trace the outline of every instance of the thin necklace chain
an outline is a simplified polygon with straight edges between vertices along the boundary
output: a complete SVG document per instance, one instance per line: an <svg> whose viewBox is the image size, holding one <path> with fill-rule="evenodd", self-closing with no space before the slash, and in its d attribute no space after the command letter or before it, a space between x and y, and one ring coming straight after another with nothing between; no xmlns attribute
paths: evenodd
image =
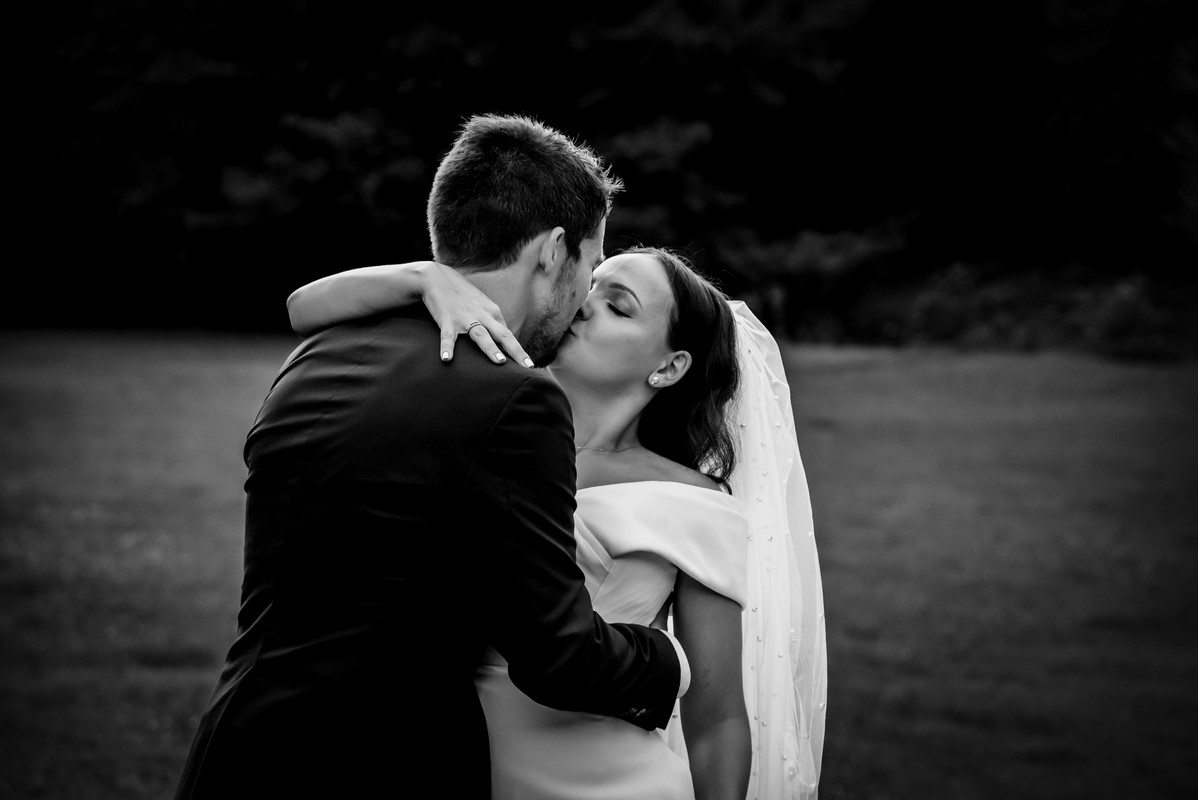
<svg viewBox="0 0 1198 800"><path fill-rule="evenodd" d="M576 451L587 450L602 452L617 453L640 448L640 445L634 445L625 448L611 449L592 447L580 446L576 446Z"/></svg>

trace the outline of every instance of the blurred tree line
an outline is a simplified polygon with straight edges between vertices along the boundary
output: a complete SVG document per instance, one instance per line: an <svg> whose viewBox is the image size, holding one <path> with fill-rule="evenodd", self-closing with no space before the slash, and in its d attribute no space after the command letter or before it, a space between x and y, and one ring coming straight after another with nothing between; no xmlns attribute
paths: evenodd
<svg viewBox="0 0 1198 800"><path fill-rule="evenodd" d="M335 269L428 257L424 204L436 165L464 118L479 112L528 113L593 145L627 184L608 227L608 252L640 242L672 246L754 308L780 336L805 340L876 343L937 342L1027 347L1080 345L1126 356L1198 352L1194 310L1198 305L1198 43L1185 0L638 0L582 4L340 3L311 0L153 2L113 0L63 14L41 35L23 31L10 11L5 23L21 57L14 96L32 109L14 120L22 139L8 149L21 187L15 235L35 244L36 258L16 265L36 287L8 305L7 325L170 326L286 331L285 297L296 286Z"/></svg>

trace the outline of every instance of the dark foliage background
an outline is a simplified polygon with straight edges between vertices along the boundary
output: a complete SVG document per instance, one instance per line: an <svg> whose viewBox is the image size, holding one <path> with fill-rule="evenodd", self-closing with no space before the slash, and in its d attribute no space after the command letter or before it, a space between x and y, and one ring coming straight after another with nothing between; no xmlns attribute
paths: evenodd
<svg viewBox="0 0 1198 800"><path fill-rule="evenodd" d="M50 25L27 25L20 12L4 11L11 46L10 98L27 108L7 125L18 209L12 234L26 254L11 265L29 288L7 304L7 326L202 327L285 331L284 298L294 287L335 269L427 257L424 201L436 165L463 119L478 112L529 113L593 145L628 186L609 225L608 251L640 242L677 247L790 339L876 343L935 342L1023 347L1080 346L1116 355L1172 356L1197 352L1198 214L1198 39L1183 0L706 0L614 0L586 4L336 3L317 0L142 2L91 2L60 10Z"/></svg>

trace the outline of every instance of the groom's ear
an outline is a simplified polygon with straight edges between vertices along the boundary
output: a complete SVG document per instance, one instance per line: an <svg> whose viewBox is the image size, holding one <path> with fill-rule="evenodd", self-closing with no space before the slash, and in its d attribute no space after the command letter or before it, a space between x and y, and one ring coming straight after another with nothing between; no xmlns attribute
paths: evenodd
<svg viewBox="0 0 1198 800"><path fill-rule="evenodd" d="M564 228L559 226L550 230L544 237L541 242L538 254L538 268L554 275L568 259L568 250L566 246Z"/></svg>

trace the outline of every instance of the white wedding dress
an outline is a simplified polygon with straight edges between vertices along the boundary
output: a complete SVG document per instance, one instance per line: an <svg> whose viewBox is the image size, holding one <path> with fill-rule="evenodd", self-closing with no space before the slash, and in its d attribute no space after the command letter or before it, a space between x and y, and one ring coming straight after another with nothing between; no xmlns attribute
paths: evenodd
<svg viewBox="0 0 1198 800"><path fill-rule="evenodd" d="M584 488L577 493L576 531L577 557L596 611L608 622L650 624L674 587L678 570L744 606L747 586L748 523L741 500L716 490L667 481L641 481ZM476 685L487 719L491 748L493 797L498 800L681 800L695 796L684 749L673 724L668 738L659 731L647 731L612 717L554 710L533 702L511 684L503 658L492 650L476 675Z"/></svg>
<svg viewBox="0 0 1198 800"><path fill-rule="evenodd" d="M743 302L730 301L736 324L741 381L732 415L739 456L730 481L731 494L673 482L645 481L586 488L577 492L576 532L577 556L596 610L608 621L650 624L673 588L678 570L742 605L742 671L753 753L748 800L817 800L826 716L827 667L823 596L811 501L797 441L789 387L780 350L772 335ZM494 798L498 800L642 800L694 798L677 711L666 732L646 731L611 717L555 711L532 702L511 684L502 658L492 651L475 679L490 731Z"/></svg>

